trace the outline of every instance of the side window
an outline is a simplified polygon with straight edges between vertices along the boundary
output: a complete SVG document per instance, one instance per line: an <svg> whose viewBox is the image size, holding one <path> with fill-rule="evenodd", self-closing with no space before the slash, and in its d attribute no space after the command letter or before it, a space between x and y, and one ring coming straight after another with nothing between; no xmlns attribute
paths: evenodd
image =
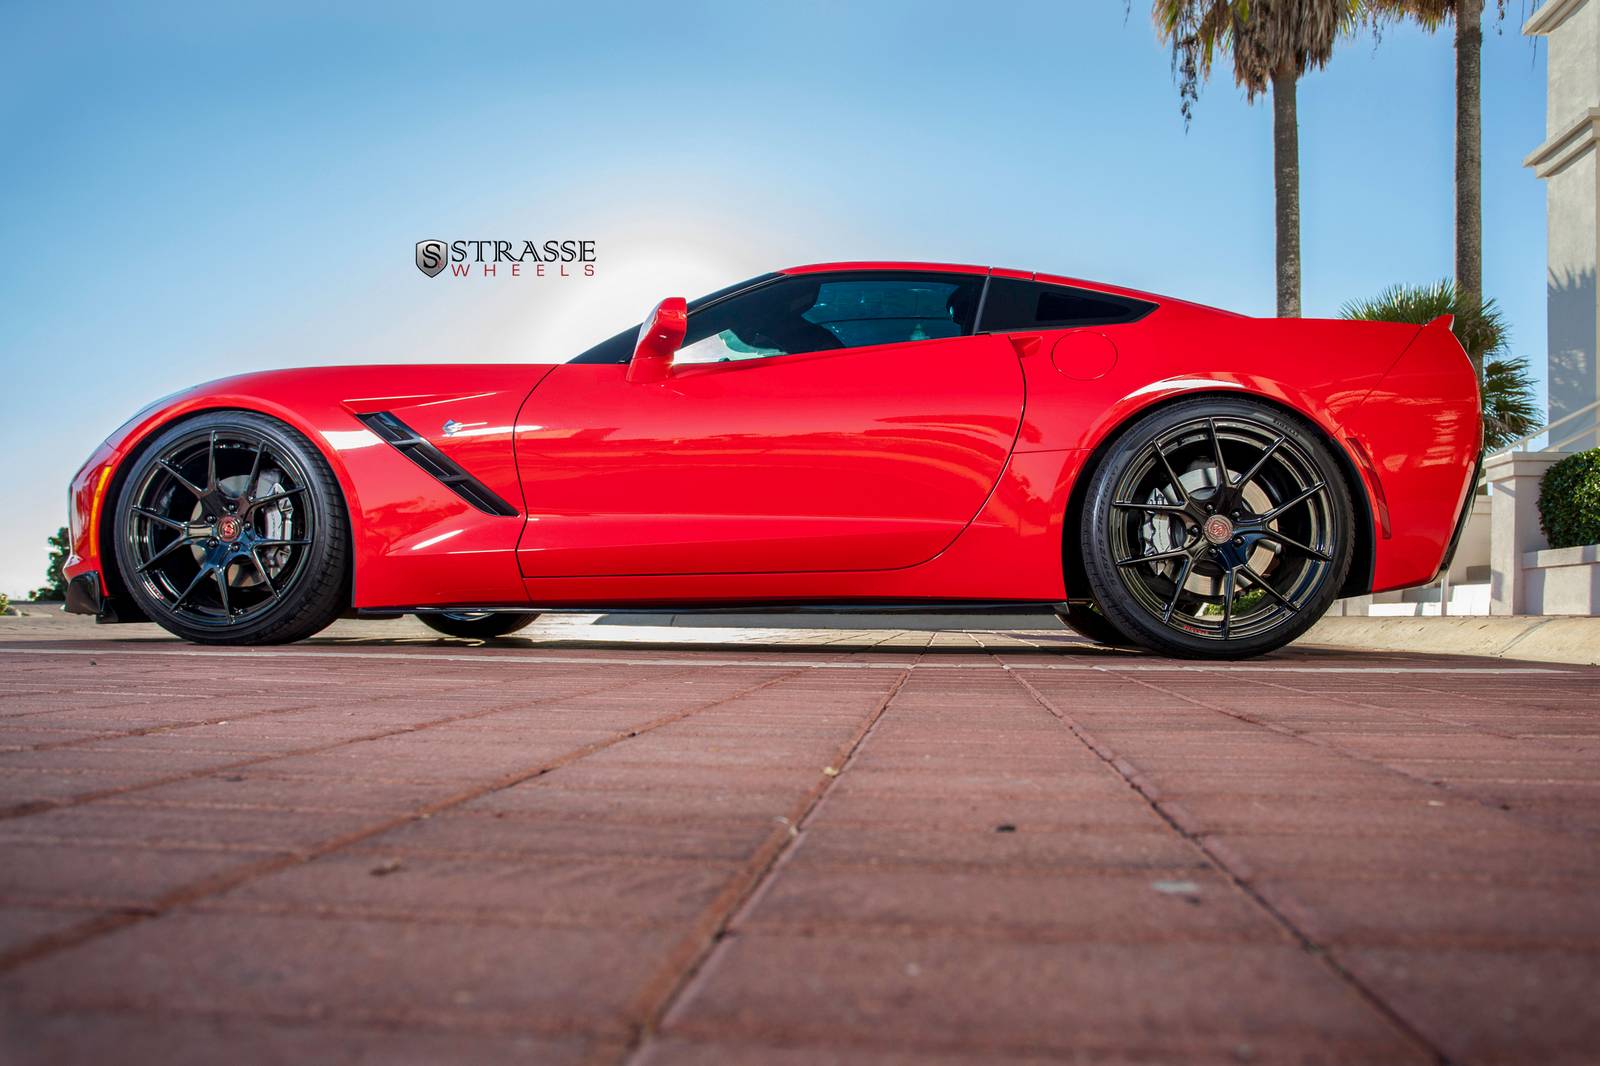
<svg viewBox="0 0 1600 1066"><path fill-rule="evenodd" d="M800 275L780 279L690 314L685 342L673 360L677 364L720 362L970 335L982 277L950 274L895 274L867 272L858 274Z"/></svg>
<svg viewBox="0 0 1600 1066"><path fill-rule="evenodd" d="M641 325L637 323L572 358L568 362L578 364L625 364L630 361ZM688 311L692 314L698 309L722 300L738 292L759 286L781 275L770 273L739 282L690 301L687 306Z"/></svg>
<svg viewBox="0 0 1600 1066"><path fill-rule="evenodd" d="M1132 322L1149 313L1156 306L1147 302L1109 294L1012 278L992 277L984 301L979 329L986 332L1062 329L1083 326Z"/></svg>

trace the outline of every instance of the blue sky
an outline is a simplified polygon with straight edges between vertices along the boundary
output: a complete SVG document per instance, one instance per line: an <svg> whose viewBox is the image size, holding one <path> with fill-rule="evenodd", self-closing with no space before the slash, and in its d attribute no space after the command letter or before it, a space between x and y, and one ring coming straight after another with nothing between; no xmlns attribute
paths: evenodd
<svg viewBox="0 0 1600 1066"><path fill-rule="evenodd" d="M1270 107L1246 103L1226 75L1207 86L1185 131L1167 57L1139 0L1127 18L1120 0L985 4L916 2L391 5L0 4L0 247L0 364L9 401L0 430L5 505L0 523L0 591L19 594L42 580L46 536L64 522L65 483L96 443L144 402L195 382L251 368L351 362L561 359L628 324L662 295L694 295L784 264L843 258L906 258L988 263L1100 278L1260 315L1274 311ZM1320 316L1391 283L1434 280L1451 272L1453 72L1450 38L1402 27L1352 42L1300 87L1305 311ZM1516 348L1544 372L1545 195L1520 159L1543 138L1545 54L1518 33L1514 18L1486 34L1484 120L1485 288L1508 312ZM415 241L427 238L595 238L599 259L595 278L426 279L411 263Z"/></svg>

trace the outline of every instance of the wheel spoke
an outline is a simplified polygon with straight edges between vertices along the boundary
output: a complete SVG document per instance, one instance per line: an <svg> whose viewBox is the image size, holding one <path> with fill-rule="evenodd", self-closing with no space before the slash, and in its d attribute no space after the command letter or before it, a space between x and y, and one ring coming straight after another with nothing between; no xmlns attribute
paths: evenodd
<svg viewBox="0 0 1600 1066"><path fill-rule="evenodd" d="M1219 490L1230 488L1231 484L1223 457L1220 439L1214 418L1208 418L1207 423L1214 453L1217 470L1217 486Z"/></svg>
<svg viewBox="0 0 1600 1066"><path fill-rule="evenodd" d="M1283 503L1279 504L1271 510L1259 516L1260 520L1264 522L1272 520L1288 509L1306 500L1324 490L1326 486L1324 482L1319 481Z"/></svg>
<svg viewBox="0 0 1600 1066"><path fill-rule="evenodd" d="M139 506L132 507L133 513L139 516L166 526L186 533L190 529L188 524Z"/></svg>
<svg viewBox="0 0 1600 1066"><path fill-rule="evenodd" d="M1231 623L1231 613L1236 581L1236 572L1233 568L1225 572L1222 611L1221 635L1222 639L1228 639Z"/></svg>
<svg viewBox="0 0 1600 1066"><path fill-rule="evenodd" d="M1162 619L1164 623L1170 623L1173 614L1181 597L1191 572L1194 560L1191 555L1186 557L1175 580L1175 587L1171 598L1164 608Z"/></svg>
<svg viewBox="0 0 1600 1066"><path fill-rule="evenodd" d="M207 491L211 492L216 490L218 486L216 457L217 439L217 432L213 430L210 434L207 458Z"/></svg>
<svg viewBox="0 0 1600 1066"><path fill-rule="evenodd" d="M253 546L250 553L252 561L260 574L262 581L271 597L276 599L280 596L272 582L267 569L263 563L255 546Z"/></svg>
<svg viewBox="0 0 1600 1066"><path fill-rule="evenodd" d="M304 539L262 539L254 542L256 548L265 547L308 546L311 542L310 538Z"/></svg>
<svg viewBox="0 0 1600 1066"><path fill-rule="evenodd" d="M171 463L165 459L161 459L157 464L177 482L180 486L195 497L197 501L204 500L207 494L205 490L194 484Z"/></svg>
<svg viewBox="0 0 1600 1066"><path fill-rule="evenodd" d="M147 560L136 567L137 572L143 573L180 547L192 545L203 538L187 536L176 538Z"/></svg>
<svg viewBox="0 0 1600 1066"><path fill-rule="evenodd" d="M241 503L248 502L259 472L265 446L265 441L259 441L255 451L250 472L245 482L244 487L239 497Z"/></svg>
<svg viewBox="0 0 1600 1066"><path fill-rule="evenodd" d="M1293 549L1312 558L1325 562L1331 561L1331 556L1319 549L1312 547L1292 538L1271 529L1262 529L1259 534L1264 538Z"/></svg>
<svg viewBox="0 0 1600 1066"><path fill-rule="evenodd" d="M251 501L249 509L253 510L265 505L302 494L307 491L303 486L290 489L282 489L272 494Z"/></svg>
<svg viewBox="0 0 1600 1066"><path fill-rule="evenodd" d="M1190 558L1189 552L1185 549L1175 549L1116 561L1116 566L1123 567L1175 558Z"/></svg>
<svg viewBox="0 0 1600 1066"><path fill-rule="evenodd" d="M215 575L224 614L231 619L233 613L230 602L228 581L226 573L229 565L225 564L213 568L212 572Z"/></svg>
<svg viewBox="0 0 1600 1066"><path fill-rule="evenodd" d="M1186 503L1188 499L1188 494L1171 465L1159 441L1154 441L1152 445L1166 473L1171 481L1175 494L1180 503Z"/></svg>
<svg viewBox="0 0 1600 1066"><path fill-rule="evenodd" d="M1253 585L1260 588L1276 601L1294 613L1299 610L1299 606L1285 597L1269 584L1266 579L1247 564L1243 564L1242 568Z"/></svg>
<svg viewBox="0 0 1600 1066"><path fill-rule="evenodd" d="M1250 483L1264 467L1267 461L1286 440L1286 436L1280 435L1264 450L1251 467L1240 479L1238 483L1241 487Z"/></svg>
<svg viewBox="0 0 1600 1066"><path fill-rule="evenodd" d="M1158 503L1142 503L1131 501L1113 501L1110 506L1117 508L1169 514L1186 514L1189 508L1182 504Z"/></svg>
<svg viewBox="0 0 1600 1066"><path fill-rule="evenodd" d="M178 597L171 603L171 609L175 611L186 601L189 596L209 574L213 568L209 566L202 566L193 579Z"/></svg>

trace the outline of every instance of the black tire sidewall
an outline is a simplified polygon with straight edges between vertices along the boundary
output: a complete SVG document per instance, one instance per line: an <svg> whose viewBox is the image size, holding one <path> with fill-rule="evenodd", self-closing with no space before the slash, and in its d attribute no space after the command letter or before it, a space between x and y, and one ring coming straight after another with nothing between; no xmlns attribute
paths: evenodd
<svg viewBox="0 0 1600 1066"><path fill-rule="evenodd" d="M1064 624L1079 635L1096 643L1116 647L1127 647L1135 643L1125 634L1103 613L1095 607L1075 603L1064 609L1058 609L1057 614Z"/></svg>
<svg viewBox="0 0 1600 1066"><path fill-rule="evenodd" d="M1224 659L1246 658L1270 652L1296 639L1325 614L1345 582L1354 552L1354 510L1344 474L1318 429L1273 404L1233 397L1206 397L1178 402L1140 418L1119 435L1094 470L1088 491L1080 535L1082 562L1098 607L1114 627L1150 650L1180 657ZM1221 641L1184 634L1151 617L1134 602L1114 564L1108 526L1108 515L1116 484L1126 465L1155 438L1183 423L1205 416L1246 418L1265 423L1285 434L1311 459L1328 488L1338 533L1333 562L1314 595L1288 624L1257 636Z"/></svg>
<svg viewBox="0 0 1600 1066"><path fill-rule="evenodd" d="M533 613L499 612L480 619L453 618L441 612L427 612L417 614L418 619L430 628L445 635L461 639L489 640L505 636L523 629L537 619L538 615Z"/></svg>
<svg viewBox="0 0 1600 1066"><path fill-rule="evenodd" d="M119 490L112 530L115 557L124 588L149 618L176 635L197 643L236 644L279 643L301 639L325 627L346 608L348 553L347 512L341 491L324 457L302 434L274 418L248 411L215 411L186 419L161 432L140 453ZM312 515L312 542L307 548L307 559L288 587L281 589L280 602L257 617L233 626L204 626L187 621L150 593L135 575L136 560L132 559L128 526L133 494L168 450L183 438L214 430L241 430L262 435L283 451L290 453L304 475L308 490L305 495Z"/></svg>

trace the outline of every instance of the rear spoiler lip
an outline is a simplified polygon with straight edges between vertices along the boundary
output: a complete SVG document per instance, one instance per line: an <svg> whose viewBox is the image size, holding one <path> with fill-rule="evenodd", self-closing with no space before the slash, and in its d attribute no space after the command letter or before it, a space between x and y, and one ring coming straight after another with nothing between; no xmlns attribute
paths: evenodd
<svg viewBox="0 0 1600 1066"><path fill-rule="evenodd" d="M1372 395L1411 351L1424 337L1435 336L1442 330L1467 366L1471 366L1470 359L1460 341L1453 333L1454 314L1446 313L1437 316L1415 330L1394 355L1372 388L1345 412L1343 421L1348 421L1366 404ZM1479 402L1481 407L1481 386L1474 385L1479 391ZM1395 326L1403 326L1405 323L1389 323Z"/></svg>

